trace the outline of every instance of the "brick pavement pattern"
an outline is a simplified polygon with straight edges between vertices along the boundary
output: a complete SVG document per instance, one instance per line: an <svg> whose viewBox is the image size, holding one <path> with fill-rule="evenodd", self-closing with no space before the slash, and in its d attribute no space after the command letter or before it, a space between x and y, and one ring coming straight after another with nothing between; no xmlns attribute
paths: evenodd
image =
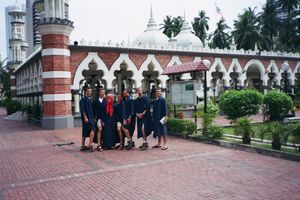
<svg viewBox="0 0 300 200"><path fill-rule="evenodd" d="M35 126L22 122L4 121L5 111L0 108L0 199L42 199L160 199L184 200L193 199L277 199L300 200L300 163L275 158L252 153L235 150L169 137L169 148L166 152L159 149L149 149L145 151L141 151L136 148L130 151L111 150L91 153L79 151L80 143L80 128L56 131L47 131ZM55 146L55 145L74 141L74 145ZM150 145L154 145L156 141L150 138ZM137 147L142 142L137 141Z"/></svg>

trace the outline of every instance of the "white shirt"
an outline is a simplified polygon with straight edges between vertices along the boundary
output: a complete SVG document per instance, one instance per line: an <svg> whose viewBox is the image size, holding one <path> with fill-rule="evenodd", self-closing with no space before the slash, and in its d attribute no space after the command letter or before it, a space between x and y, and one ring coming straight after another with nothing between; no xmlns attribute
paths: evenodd
<svg viewBox="0 0 300 200"><path fill-rule="evenodd" d="M99 102L102 103L104 98L99 98Z"/></svg>

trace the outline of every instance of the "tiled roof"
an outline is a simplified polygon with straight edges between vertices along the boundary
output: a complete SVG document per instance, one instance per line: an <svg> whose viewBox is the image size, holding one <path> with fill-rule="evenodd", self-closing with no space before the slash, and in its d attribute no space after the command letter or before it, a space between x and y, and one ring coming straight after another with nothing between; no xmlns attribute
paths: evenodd
<svg viewBox="0 0 300 200"><path fill-rule="evenodd" d="M197 71L207 71L208 69L202 61L197 61L199 62L194 62L186 63L178 65L169 66L164 69L162 74L165 75L176 74L192 72Z"/></svg>

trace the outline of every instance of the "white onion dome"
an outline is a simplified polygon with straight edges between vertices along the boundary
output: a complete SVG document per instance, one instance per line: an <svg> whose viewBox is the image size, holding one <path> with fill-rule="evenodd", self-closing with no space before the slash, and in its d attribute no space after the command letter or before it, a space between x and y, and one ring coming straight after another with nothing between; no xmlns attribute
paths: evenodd
<svg viewBox="0 0 300 200"><path fill-rule="evenodd" d="M197 48L203 47L202 41L196 36L191 32L191 28L189 27L188 22L184 19L182 27L180 33L173 39L176 40L176 45L177 47L181 47L188 48L188 47Z"/></svg>
<svg viewBox="0 0 300 200"><path fill-rule="evenodd" d="M145 45L160 47L167 46L169 38L159 30L152 13L152 6L150 12L150 17L146 30L135 39L132 43L133 46L147 46Z"/></svg>
<svg viewBox="0 0 300 200"><path fill-rule="evenodd" d="M20 5L18 1L16 1L16 3L10 7L10 12L24 12L21 5Z"/></svg>

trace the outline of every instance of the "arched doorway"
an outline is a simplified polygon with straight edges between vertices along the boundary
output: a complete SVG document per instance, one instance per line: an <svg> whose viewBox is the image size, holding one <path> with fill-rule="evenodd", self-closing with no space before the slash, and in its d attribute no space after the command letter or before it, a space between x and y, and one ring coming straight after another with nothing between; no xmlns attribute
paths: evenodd
<svg viewBox="0 0 300 200"><path fill-rule="evenodd" d="M257 89L257 90L262 92L263 90L262 84L262 80L261 73L259 67L255 64L251 64L248 68L246 74L247 79L245 81L245 86L246 88L250 88Z"/></svg>

